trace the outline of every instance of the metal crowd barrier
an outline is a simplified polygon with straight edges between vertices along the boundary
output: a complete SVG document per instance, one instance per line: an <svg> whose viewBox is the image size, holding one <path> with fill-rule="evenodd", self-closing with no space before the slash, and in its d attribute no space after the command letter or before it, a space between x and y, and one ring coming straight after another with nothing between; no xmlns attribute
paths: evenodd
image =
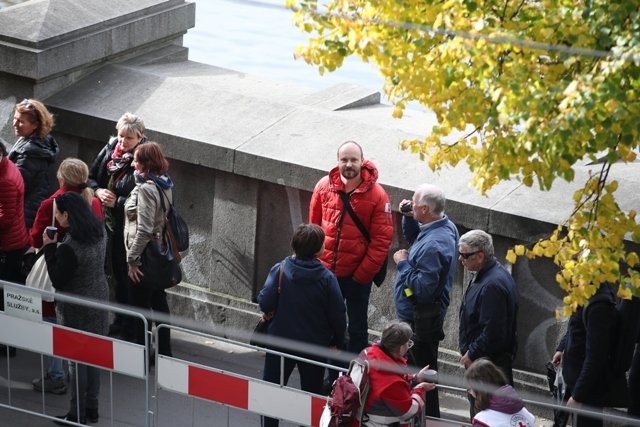
<svg viewBox="0 0 640 427"><path fill-rule="evenodd" d="M155 380L151 380L147 348L152 335L146 334L144 346L93 334L42 321L39 313L41 297L53 294L6 282L0 281L13 306L10 310L0 313L0 343L31 351L43 355L54 356L94 366L110 372L110 424L114 426L113 374L122 374L144 382L144 417L141 424L147 427L161 425L163 400L160 391L198 401L248 413L276 418L299 425L317 426L327 398L284 385L282 376L278 385L256 377L174 357L155 354ZM274 354L282 358L286 357L344 372L343 368L252 345L245 342L199 331L177 325L180 321L172 318L172 326L155 319L157 324L154 334L155 342L159 345L162 328L244 348L251 352L258 351ZM640 421L609 413L604 414L584 408L568 408L555 404L550 399L531 398L524 395L524 401L530 410L536 406L554 410L563 410L572 414L594 415L619 424L640 426ZM142 313L63 294L55 294L56 300L104 310L133 317L147 325L147 320ZM42 391L42 411L37 411L15 405L11 393L11 361L7 357L8 403L0 403L0 407L54 420L46 411L45 395ZM421 416L415 425L435 427L468 426L467 423L443 418L437 419ZM464 395L467 389L446 383L447 379L440 376L439 389ZM189 425L186 419L180 425ZM227 425L231 425L227 414Z"/></svg>
<svg viewBox="0 0 640 427"><path fill-rule="evenodd" d="M282 372L285 357L298 361L344 372L348 369L256 346L242 342L176 326L160 324L155 331L155 340L159 343L161 329L165 328L262 352L276 355L281 358L281 376L279 384L270 383L261 379L167 356L157 355L156 370L156 383L155 387L156 405L161 405L157 390L164 390L249 412L278 419L296 424L317 427L328 397L317 395L284 385ZM427 421L430 427L449 427L453 425L460 426L466 424L445 419ZM156 414L160 414L156 406Z"/></svg>
<svg viewBox="0 0 640 427"><path fill-rule="evenodd" d="M41 310L43 297L54 297L56 301L103 310L129 316L144 323L147 328L147 321L144 316L136 312L115 307L101 302L84 299L65 294L47 292L4 281L0 281L5 301L5 310L0 313L0 344L40 354L40 374L43 378L44 365L43 356L49 356L96 367L109 372L110 419L113 427L114 417L113 374L120 374L144 381L145 399L141 404L144 409L144 417L140 425L149 427L151 418L150 407L149 365L147 353L148 336L144 346L51 323L42 320ZM54 416L48 414L44 389L42 393L41 411L18 406L12 394L11 358L7 356L7 403L0 403L0 407L56 421ZM68 387L78 387L77 382Z"/></svg>

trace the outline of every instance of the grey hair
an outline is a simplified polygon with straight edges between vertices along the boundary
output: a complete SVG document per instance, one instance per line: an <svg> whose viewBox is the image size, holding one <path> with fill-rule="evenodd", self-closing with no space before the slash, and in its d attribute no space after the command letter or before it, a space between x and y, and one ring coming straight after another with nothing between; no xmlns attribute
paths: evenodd
<svg viewBox="0 0 640 427"><path fill-rule="evenodd" d="M433 214L437 216L442 215L445 209L446 198L442 189L434 185L428 184L422 184L415 192L417 199L418 206L422 206L427 205Z"/></svg>
<svg viewBox="0 0 640 427"><path fill-rule="evenodd" d="M119 119L116 125L116 129L119 131L123 131L127 133L134 133L140 136L143 136L145 131L145 127L143 119L131 113L125 112Z"/></svg>
<svg viewBox="0 0 640 427"><path fill-rule="evenodd" d="M413 332L410 325L405 322L397 321L391 321L385 328L382 333L380 345L387 353L392 353L398 350L401 346L409 341L413 335Z"/></svg>
<svg viewBox="0 0 640 427"><path fill-rule="evenodd" d="M494 248L491 235L482 230L476 229L469 231L460 237L459 241L459 245L463 244L469 247L470 251L479 251L484 252L485 256L490 257L494 255Z"/></svg>

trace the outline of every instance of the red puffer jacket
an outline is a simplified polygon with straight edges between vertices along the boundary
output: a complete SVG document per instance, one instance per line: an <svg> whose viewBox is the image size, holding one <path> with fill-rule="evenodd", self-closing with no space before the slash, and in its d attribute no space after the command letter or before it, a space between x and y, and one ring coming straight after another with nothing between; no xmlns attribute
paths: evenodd
<svg viewBox="0 0 640 427"><path fill-rule="evenodd" d="M369 284L380 269L388 253L393 234L393 226L389 198L381 185L377 183L378 171L372 162L366 160L362 163L361 174L363 181L350 196L351 204L358 217L371 236L371 240L369 244L345 209L338 191L345 190L338 167L334 168L316 184L311 200L309 222L320 225L325 233L325 250L320 259L327 268L334 272L337 277L352 277L358 283ZM340 226L339 223L344 211L344 218Z"/></svg>
<svg viewBox="0 0 640 427"><path fill-rule="evenodd" d="M0 252L9 252L18 250L27 246L29 241L25 224L24 213L24 186L23 179L18 168L5 155L0 158Z"/></svg>

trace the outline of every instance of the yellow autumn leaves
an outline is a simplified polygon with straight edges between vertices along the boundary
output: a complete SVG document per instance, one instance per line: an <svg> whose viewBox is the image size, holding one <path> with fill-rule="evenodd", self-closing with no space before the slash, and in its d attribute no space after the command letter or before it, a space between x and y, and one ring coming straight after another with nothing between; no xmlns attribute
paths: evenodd
<svg viewBox="0 0 640 427"><path fill-rule="evenodd" d="M574 196L574 211L550 237L531 245L514 247L507 256L512 263L520 256L550 258L558 267L557 283L567 292L563 309L566 315L582 304L605 280L622 283L620 295L628 296L639 291L637 254L628 247L629 240L640 244L640 231L633 212L620 208L615 197L618 183L607 175L610 165L636 161L640 139L640 38L636 37L640 27L640 0L610 2L605 0L571 1L447 0L443 1L405 0L350 1L346 0L288 0L287 5L294 10L294 23L310 36L307 44L298 48L296 56L317 67L321 73L339 68L347 56L354 55L375 65L385 79L384 91L394 105L393 116L400 119L407 104L417 102L436 114L438 123L425 138L405 141L401 146L419 156L433 170L465 162L473 174L471 183L482 194L503 180L517 179L527 185L550 190L556 179L575 180L575 164L592 162L592 173ZM451 135L464 135L453 141Z"/></svg>

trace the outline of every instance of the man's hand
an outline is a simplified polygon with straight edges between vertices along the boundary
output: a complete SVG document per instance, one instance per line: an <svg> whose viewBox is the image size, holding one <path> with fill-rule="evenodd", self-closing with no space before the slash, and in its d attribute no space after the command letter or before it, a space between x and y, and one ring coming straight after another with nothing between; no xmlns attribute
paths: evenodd
<svg viewBox="0 0 640 427"><path fill-rule="evenodd" d="M401 249L394 253L393 258L394 262L397 264L402 261L408 259L408 251L405 249Z"/></svg>
<svg viewBox="0 0 640 427"><path fill-rule="evenodd" d="M404 216L413 217L413 204L412 200L404 199L399 203L399 210Z"/></svg>
<svg viewBox="0 0 640 427"><path fill-rule="evenodd" d="M559 351L558 351L553 355L552 360L552 362L556 367L561 366L562 366L563 352Z"/></svg>
<svg viewBox="0 0 640 427"><path fill-rule="evenodd" d="M469 367L473 362L469 355L469 354L468 350L462 357L460 361L467 370Z"/></svg>

